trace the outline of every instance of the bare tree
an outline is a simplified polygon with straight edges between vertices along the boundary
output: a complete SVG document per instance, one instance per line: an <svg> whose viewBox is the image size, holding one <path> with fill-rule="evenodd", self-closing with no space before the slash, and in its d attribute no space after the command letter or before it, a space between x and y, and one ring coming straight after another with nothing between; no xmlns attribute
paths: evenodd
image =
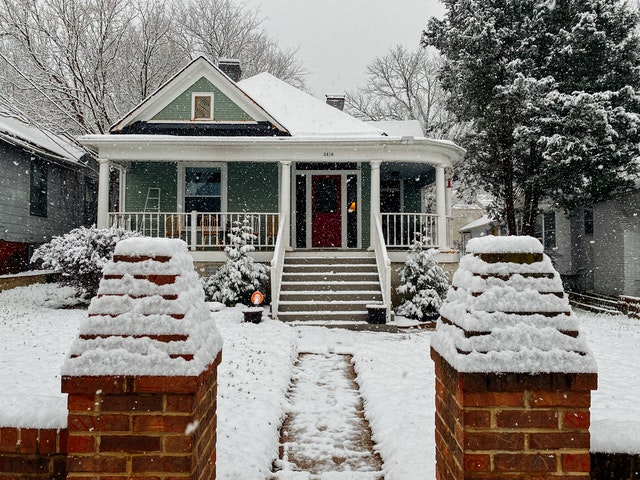
<svg viewBox="0 0 640 480"><path fill-rule="evenodd" d="M404 46L395 46L386 55L375 58L367 68L368 77L365 86L353 92L347 92L346 99L348 111L355 116L370 120L419 120L425 134L434 137L454 138L460 127L445 106L447 96L438 79L438 72L442 61L436 50L419 48L414 51L408 51Z"/></svg>
<svg viewBox="0 0 640 480"><path fill-rule="evenodd" d="M282 50L272 38L268 36L262 27L262 21L256 12L248 9L245 3L236 4L233 0L189 0L181 9L179 14L180 36L183 45L195 55L201 54L215 62L221 58L233 58L241 61L244 78L266 71L298 87L304 87L305 70L296 57L297 50Z"/></svg>
<svg viewBox="0 0 640 480"><path fill-rule="evenodd" d="M188 4L178 6L166 0L0 0L0 89L6 98L41 124L59 132L80 133L106 132L111 124L169 78L191 57L202 53L214 61L221 57L234 57L243 60L245 72L252 74L266 70L294 84L302 85L303 71L293 51L282 51L262 29L257 14L230 0L190 0Z"/></svg>

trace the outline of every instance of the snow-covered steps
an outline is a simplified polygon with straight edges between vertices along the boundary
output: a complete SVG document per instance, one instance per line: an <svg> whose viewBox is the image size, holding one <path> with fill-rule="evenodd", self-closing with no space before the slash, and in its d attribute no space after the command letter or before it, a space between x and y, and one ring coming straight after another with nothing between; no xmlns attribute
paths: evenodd
<svg viewBox="0 0 640 480"><path fill-rule="evenodd" d="M313 321L334 322L364 322L367 318L367 304L382 302L382 297L376 263L373 252L291 252L286 255L278 307L278 319L289 322L309 322Z"/></svg>

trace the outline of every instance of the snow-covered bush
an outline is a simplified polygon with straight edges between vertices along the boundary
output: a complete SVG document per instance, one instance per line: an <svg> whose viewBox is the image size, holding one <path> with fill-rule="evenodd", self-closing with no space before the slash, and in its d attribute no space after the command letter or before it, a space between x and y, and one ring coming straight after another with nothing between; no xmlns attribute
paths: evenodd
<svg viewBox="0 0 640 480"><path fill-rule="evenodd" d="M42 267L60 272L61 283L74 287L79 296L88 300L96 294L102 274L103 266L111 259L116 243L122 239L140 235L139 233L129 231L116 227L101 229L94 227L79 227L62 236L56 236L48 243L42 245L33 252L32 261L42 261Z"/></svg>
<svg viewBox="0 0 640 480"><path fill-rule="evenodd" d="M228 306L232 306L238 303L250 304L250 295L257 290L265 293L269 277L269 267L256 261L247 254L256 248L249 243L257 238L253 233L250 218L246 217L243 221L235 221L228 236L231 244L225 248L227 259L226 263L212 275L204 280L203 285L207 300L221 302Z"/></svg>
<svg viewBox="0 0 640 480"><path fill-rule="evenodd" d="M417 234L411 247L404 266L398 269L401 284L395 289L398 293L405 296L405 301L396 310L396 314L409 318L421 321L431 321L437 319L439 310L446 296L449 286L447 273L436 262L435 257L438 253L438 249L426 249L421 235Z"/></svg>

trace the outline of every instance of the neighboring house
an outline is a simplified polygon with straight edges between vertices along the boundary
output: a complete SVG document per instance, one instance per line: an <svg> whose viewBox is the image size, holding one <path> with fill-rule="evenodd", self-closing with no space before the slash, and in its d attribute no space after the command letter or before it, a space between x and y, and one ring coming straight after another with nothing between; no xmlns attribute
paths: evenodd
<svg viewBox="0 0 640 480"><path fill-rule="evenodd" d="M621 197L580 209L568 218L561 212L546 212L545 223L552 235L547 235L548 243L555 242L556 252L553 258L568 287L579 292L587 293L591 292L616 296L622 295L640 297L640 189ZM551 216L556 217L552 225Z"/></svg>
<svg viewBox="0 0 640 480"><path fill-rule="evenodd" d="M421 136L393 135L373 123L362 122L342 112L334 98L327 104L266 73L237 82L238 65L228 61L219 68L200 56L110 128L109 134L83 136L81 142L96 152L100 166L98 226L120 224L152 236L176 236L188 242L195 261L209 264L223 261L227 234L233 222L248 217L256 236L256 259L272 262L272 308L274 316L282 318L300 306L291 303L317 300L334 305L357 306L360 316L366 303L379 298L390 304L390 257L402 262L391 250L406 251L418 229L425 231L433 247L451 248L444 169L451 169L463 156L464 150L451 142L427 139ZM294 262L311 263L310 257L331 267L334 284L342 280L338 272L360 281L353 296L344 293L322 300L309 294L323 275L292 266ZM436 182L436 214L421 213L421 188ZM111 185L109 171L113 168L120 170L118 208L110 200ZM374 273L359 273L359 267L371 261ZM289 288L298 288L298 300L287 297ZM443 255L443 262L457 262L457 255ZM323 315L328 319L344 318L343 312ZM315 319L324 317L315 311Z"/></svg>
<svg viewBox="0 0 640 480"><path fill-rule="evenodd" d="M34 247L48 241L55 235L61 235L78 226L94 224L97 204L97 166L91 156L68 140L28 123L0 110L0 167L2 171L0 178L0 274L16 273L27 269L31 252Z"/></svg>
<svg viewBox="0 0 640 480"><path fill-rule="evenodd" d="M543 211L538 217L535 235L542 242L545 249L561 276L567 290L587 294L592 293L611 296L625 296L640 297L640 188L632 192L618 198L599 203L591 207L583 207L568 215L563 211L543 207ZM463 239L461 253L469 239L480 236L504 234L504 228L496 221L486 215L469 223L460 229Z"/></svg>

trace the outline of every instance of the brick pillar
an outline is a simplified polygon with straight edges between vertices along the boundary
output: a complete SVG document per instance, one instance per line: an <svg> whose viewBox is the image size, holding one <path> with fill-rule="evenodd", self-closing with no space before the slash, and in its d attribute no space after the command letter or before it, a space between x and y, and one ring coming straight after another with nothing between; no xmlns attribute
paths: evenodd
<svg viewBox="0 0 640 480"><path fill-rule="evenodd" d="M188 478L196 480L215 480L217 368L221 360L221 340L204 301L204 295L185 243L180 240L128 239L117 244L113 261L106 265L98 294L92 301L87 319L81 324L79 337L72 346L70 357L63 366L62 391L68 393L68 478L85 479L147 478L151 479Z"/></svg>
<svg viewBox="0 0 640 480"><path fill-rule="evenodd" d="M489 237L471 242L456 274L432 341L431 357L436 365L436 479L441 480L520 479L525 480L586 480L590 478L590 439L589 435L591 390L598 388L595 363L579 332L558 276L538 241L527 237Z"/></svg>
<svg viewBox="0 0 640 480"><path fill-rule="evenodd" d="M69 395L67 478L121 478L170 476L197 479L215 479L216 411L216 370L221 358L220 352L213 364L198 376L126 376L64 377L61 389Z"/></svg>

